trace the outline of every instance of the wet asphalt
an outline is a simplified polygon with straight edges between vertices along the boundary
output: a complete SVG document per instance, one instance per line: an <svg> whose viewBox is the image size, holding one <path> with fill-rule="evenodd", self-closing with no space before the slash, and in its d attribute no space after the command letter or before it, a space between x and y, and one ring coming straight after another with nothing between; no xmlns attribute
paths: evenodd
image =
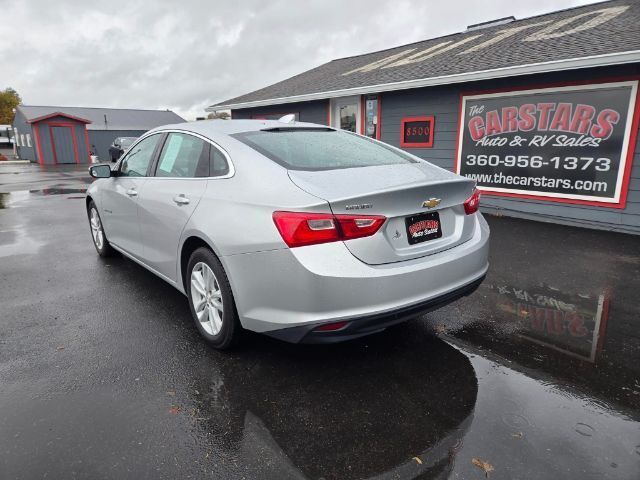
<svg viewBox="0 0 640 480"><path fill-rule="evenodd" d="M0 479L63 478L67 479L250 478L280 479L421 478L483 479L487 471L491 479L638 479L640 470L640 237L493 216L487 217L492 229L491 269L485 283L473 295L429 315L366 338L331 346L291 345L251 333L237 350L220 354L201 341L191 319L186 298L152 274L120 255L103 261L94 252L84 209L83 192L90 180L84 167L41 169L36 166L0 166L0 251Z"/></svg>

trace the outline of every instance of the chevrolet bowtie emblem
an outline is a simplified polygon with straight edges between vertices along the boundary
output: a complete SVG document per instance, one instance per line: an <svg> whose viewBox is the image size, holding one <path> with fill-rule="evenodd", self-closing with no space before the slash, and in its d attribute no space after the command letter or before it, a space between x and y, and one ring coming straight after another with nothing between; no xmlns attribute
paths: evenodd
<svg viewBox="0 0 640 480"><path fill-rule="evenodd" d="M429 209L437 207L440 203L441 199L434 198L430 198L430 199L423 202L422 205L423 208L429 208Z"/></svg>

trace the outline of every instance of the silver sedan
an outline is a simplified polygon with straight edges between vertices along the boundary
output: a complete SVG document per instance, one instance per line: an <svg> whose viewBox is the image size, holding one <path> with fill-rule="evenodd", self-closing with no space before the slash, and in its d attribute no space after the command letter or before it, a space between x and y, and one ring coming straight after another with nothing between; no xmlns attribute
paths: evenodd
<svg viewBox="0 0 640 480"><path fill-rule="evenodd" d="M440 307L474 291L485 276L488 267L489 227L478 210L479 194L473 182L378 141L325 126L282 120L278 121L243 120L194 122L161 127L147 133L114 165L95 165L89 170L95 180L87 191L86 205L95 248L102 257L117 251L155 273L187 296L194 321L201 334L216 348L226 348L235 343L244 328L292 342L333 342L369 334Z"/></svg>

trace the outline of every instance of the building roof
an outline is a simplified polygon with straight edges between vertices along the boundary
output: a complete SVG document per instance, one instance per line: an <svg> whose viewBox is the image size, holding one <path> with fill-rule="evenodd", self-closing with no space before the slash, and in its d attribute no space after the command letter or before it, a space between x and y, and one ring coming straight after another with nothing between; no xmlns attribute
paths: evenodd
<svg viewBox="0 0 640 480"><path fill-rule="evenodd" d="M18 108L25 117L28 122L38 121L50 117L54 114L61 114L87 123L87 130L148 130L166 124L184 122L185 120L170 110L147 110L79 107L44 106L35 106L19 105Z"/></svg>
<svg viewBox="0 0 640 480"><path fill-rule="evenodd" d="M55 111L38 117L32 118L26 121L31 124L43 121L44 120L58 116L62 116L73 120L87 124L93 123L89 119L82 118L60 111Z"/></svg>
<svg viewBox="0 0 640 480"><path fill-rule="evenodd" d="M206 110L235 109L343 96L353 94L372 93L450 83L455 83L509 76L628 63L640 62L640 2L636 0L615 0L550 13L513 21L508 16L498 21L477 24L462 32L376 52L335 60L270 86L211 106Z"/></svg>

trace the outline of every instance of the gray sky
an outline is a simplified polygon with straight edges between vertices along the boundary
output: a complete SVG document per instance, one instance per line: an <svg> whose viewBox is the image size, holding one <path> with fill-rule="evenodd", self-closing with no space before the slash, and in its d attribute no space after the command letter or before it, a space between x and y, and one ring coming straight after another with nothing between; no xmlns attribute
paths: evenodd
<svg viewBox="0 0 640 480"><path fill-rule="evenodd" d="M240 0L232 1L182 0L178 2L146 1L32 0L28 1L0 0L3 33L0 45L0 90L10 85L20 93L25 104L135 108L169 108L191 120L202 114L208 105L266 86L333 59L377 50L464 30L467 25L510 15L519 18L593 2L589 0L519 0L382 1L366 0L337 1L329 0L314 1Z"/></svg>

